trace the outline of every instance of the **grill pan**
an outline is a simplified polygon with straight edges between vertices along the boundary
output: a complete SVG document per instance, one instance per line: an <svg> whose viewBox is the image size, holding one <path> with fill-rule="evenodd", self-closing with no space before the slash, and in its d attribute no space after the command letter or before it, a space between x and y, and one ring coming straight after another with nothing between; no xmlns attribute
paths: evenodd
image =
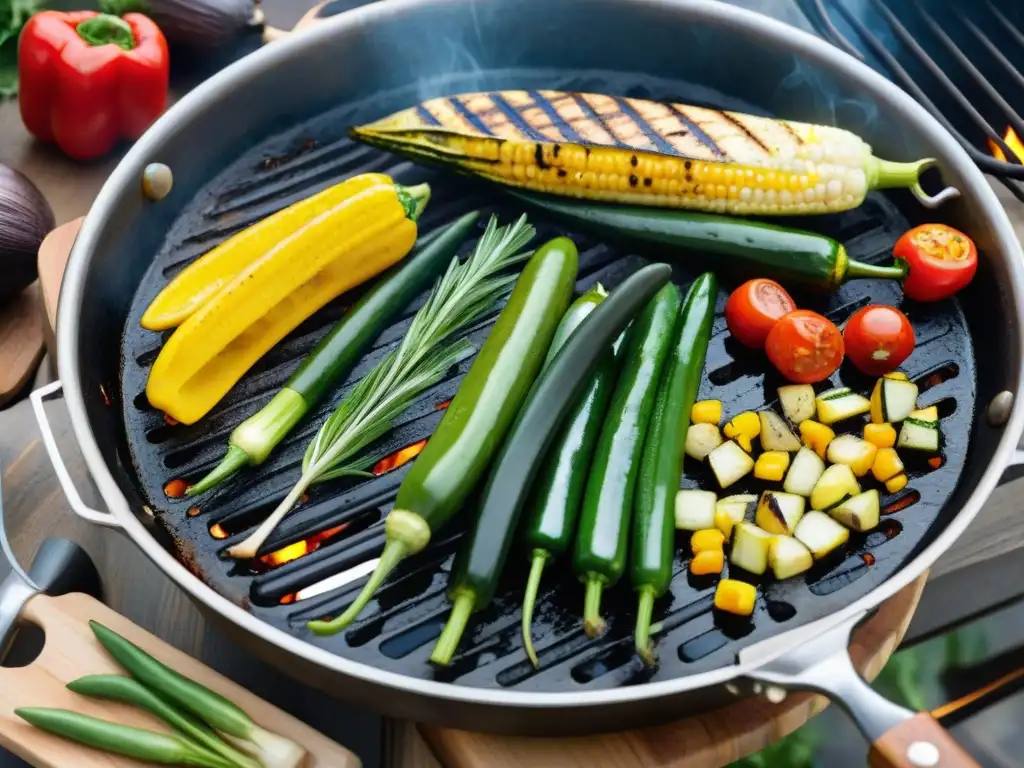
<svg viewBox="0 0 1024 768"><path fill-rule="evenodd" d="M827 690L848 681L845 641L852 626L932 563L967 525L1010 462L1024 418L1014 399L1021 377L1021 252L997 199L959 146L918 105L865 67L810 36L764 18L711 2L552 1L532 5L545 22L527 32L521 23L526 4L509 0L392 0L338 16L309 32L248 57L188 95L138 143L107 184L83 227L66 271L58 327L59 365L75 432L110 514L81 510L99 522L119 525L205 609L245 644L299 678L403 717L474 728L563 733L635 725L719 705L730 696L724 684L754 678ZM631 654L632 597L625 585L608 594L608 635L591 642L578 627L581 590L560 564L546 581L534 622L542 670L532 672L517 635L524 564L514 557L496 603L475 617L451 669L438 672L424 662L445 615L444 585L461 524L395 574L358 622L334 637L314 638L303 626L307 619L337 612L353 597L361 578L305 598L325 578L374 559L383 544L382 521L407 467L369 481L325 484L288 517L263 548L267 553L347 522L347 528L301 559L273 568L228 562L218 553L265 516L294 479L302 450L331 405L322 408L259 470L196 502L168 499L162 488L171 478L195 479L216 462L232 427L262 406L339 315L346 297L317 314L262 360L208 418L193 427L171 426L146 405L143 383L162 340L137 328L141 310L174 273L234 231L343 177L375 169L406 183L430 181L435 194L421 222L423 233L476 206L509 218L520 212L494 189L399 160L345 139L345 128L434 95L478 89L539 86L685 101L841 125L862 134L882 157L937 156L945 179L964 193L940 218L975 235L984 256L979 275L960 301L908 307L919 342L906 370L923 387L922 403L939 405L946 440L941 467L914 467L908 489L884 499L888 513L878 531L854 539L845 557L819 564L806 578L765 587L752 622L727 622L710 613L712 585L689 577L679 559L671 592L655 608L666 624L657 641L661 665L647 672ZM895 239L925 213L906 194L873 195L856 211L798 222L843 240L853 258L876 262L888 258ZM723 399L727 414L771 403L778 383L764 362L731 346L719 311L700 393ZM657 253L629 252L571 232L581 249L580 291L599 280L611 288ZM389 452L428 437L469 361L414 404L378 448ZM860 280L827 297L796 293L796 301L841 321L869 301L897 302L898 287ZM843 693L872 740L908 715L864 693L862 685ZM175 190L161 202L147 202L138 192L142 169L159 160L175 172ZM357 366L339 396L396 342L419 303L414 303ZM834 381L864 390L871 382L844 367ZM533 215L542 239L562 230ZM468 333L476 343L486 337L491 317ZM677 266L674 278L684 286L696 273ZM689 465L685 485L709 483ZM632 34L643 35L644 46L615 45Z"/></svg>

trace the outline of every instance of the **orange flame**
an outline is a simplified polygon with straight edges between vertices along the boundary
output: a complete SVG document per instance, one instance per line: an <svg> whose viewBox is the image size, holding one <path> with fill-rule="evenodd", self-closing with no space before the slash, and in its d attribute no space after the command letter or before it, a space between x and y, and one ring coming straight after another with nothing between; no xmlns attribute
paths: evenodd
<svg viewBox="0 0 1024 768"><path fill-rule="evenodd" d="M274 567L293 561L316 550L327 540L337 535L347 527L347 523L314 534L306 539L295 542L280 549L258 558L261 564Z"/></svg>
<svg viewBox="0 0 1024 768"><path fill-rule="evenodd" d="M1008 126L1003 136L1003 140L1006 145L1016 157L1019 161L1024 162L1024 144L1012 128ZM998 160L1003 162L1007 162L1007 158L1001 147L989 138L987 141L990 153Z"/></svg>
<svg viewBox="0 0 1024 768"><path fill-rule="evenodd" d="M164 493L169 498L175 499L184 497L191 484L181 478L177 478L169 481L164 487Z"/></svg>
<svg viewBox="0 0 1024 768"><path fill-rule="evenodd" d="M390 455L385 457L376 463L370 472L378 476L402 466L410 461L418 455L422 451L428 441L424 439L402 448Z"/></svg>
<svg viewBox="0 0 1024 768"><path fill-rule="evenodd" d="M210 526L210 533L213 538L218 539L222 539L227 538L228 534L224 529L218 522Z"/></svg>

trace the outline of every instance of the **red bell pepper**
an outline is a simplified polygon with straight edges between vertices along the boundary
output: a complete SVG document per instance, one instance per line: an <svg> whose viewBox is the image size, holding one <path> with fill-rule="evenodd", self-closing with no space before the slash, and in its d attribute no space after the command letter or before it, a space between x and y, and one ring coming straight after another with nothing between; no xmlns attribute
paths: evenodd
<svg viewBox="0 0 1024 768"><path fill-rule="evenodd" d="M19 43L19 99L22 118L27 129L40 140L56 143L68 156L84 161L107 154L121 139L137 140L166 108L170 58L165 37L153 21L141 14L129 13L121 17L89 11L67 12L46 11L35 14L23 29Z"/></svg>

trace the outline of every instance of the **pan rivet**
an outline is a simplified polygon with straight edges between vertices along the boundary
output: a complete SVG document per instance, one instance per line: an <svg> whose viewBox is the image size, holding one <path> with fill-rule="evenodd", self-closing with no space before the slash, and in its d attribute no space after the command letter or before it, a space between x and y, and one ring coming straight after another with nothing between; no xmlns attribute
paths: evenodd
<svg viewBox="0 0 1024 768"><path fill-rule="evenodd" d="M768 686L765 691L765 696L768 700L770 702L774 704L780 704L787 698L787 691L781 687L775 686Z"/></svg>
<svg viewBox="0 0 1024 768"><path fill-rule="evenodd" d="M910 744L907 749L907 757L911 765L917 768L931 768L939 764L940 754L938 747L930 742L917 741Z"/></svg>
<svg viewBox="0 0 1024 768"><path fill-rule="evenodd" d="M162 163L150 163L144 170L142 182L142 189L145 196L151 200L158 201L166 197L170 192L173 186L173 173L167 165Z"/></svg>
<svg viewBox="0 0 1024 768"><path fill-rule="evenodd" d="M725 687L727 691L731 694L735 696L739 696L741 692L738 686L734 683L726 683Z"/></svg>
<svg viewBox="0 0 1024 768"><path fill-rule="evenodd" d="M752 689L753 693L756 695L760 695L764 689L762 685L758 683L754 683Z"/></svg>
<svg viewBox="0 0 1024 768"><path fill-rule="evenodd" d="M1012 409L1014 398L1013 393L1005 390L996 395L991 401L986 412L986 418L989 425L993 427L1002 427L1008 422Z"/></svg>

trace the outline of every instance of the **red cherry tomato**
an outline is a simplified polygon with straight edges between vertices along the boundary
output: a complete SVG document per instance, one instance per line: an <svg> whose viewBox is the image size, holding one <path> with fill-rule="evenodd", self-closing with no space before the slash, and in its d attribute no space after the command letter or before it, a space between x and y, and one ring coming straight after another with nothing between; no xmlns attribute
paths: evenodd
<svg viewBox="0 0 1024 768"><path fill-rule="evenodd" d="M907 317L899 309L882 305L869 305L856 312L849 320L842 331L846 354L855 367L868 375L881 375L895 369L911 354L915 345L915 334Z"/></svg>
<svg viewBox="0 0 1024 768"><path fill-rule="evenodd" d="M837 327L828 319L817 313L807 310L795 310L777 321L768 335L765 347L768 357L778 370L789 380L795 383L816 383L828 378L841 364L844 354L843 338Z"/></svg>
<svg viewBox="0 0 1024 768"><path fill-rule="evenodd" d="M953 295L967 285L976 273L978 258L976 245L967 235L944 224L925 224L911 229L899 239L894 248L894 258L905 261L910 271L903 285L905 295L917 301L936 301Z"/></svg>
<svg viewBox="0 0 1024 768"><path fill-rule="evenodd" d="M725 313L728 327L733 337L746 346L763 350L767 336L778 319L796 309L796 304L780 283L767 279L759 278L748 281L734 290L726 302Z"/></svg>

